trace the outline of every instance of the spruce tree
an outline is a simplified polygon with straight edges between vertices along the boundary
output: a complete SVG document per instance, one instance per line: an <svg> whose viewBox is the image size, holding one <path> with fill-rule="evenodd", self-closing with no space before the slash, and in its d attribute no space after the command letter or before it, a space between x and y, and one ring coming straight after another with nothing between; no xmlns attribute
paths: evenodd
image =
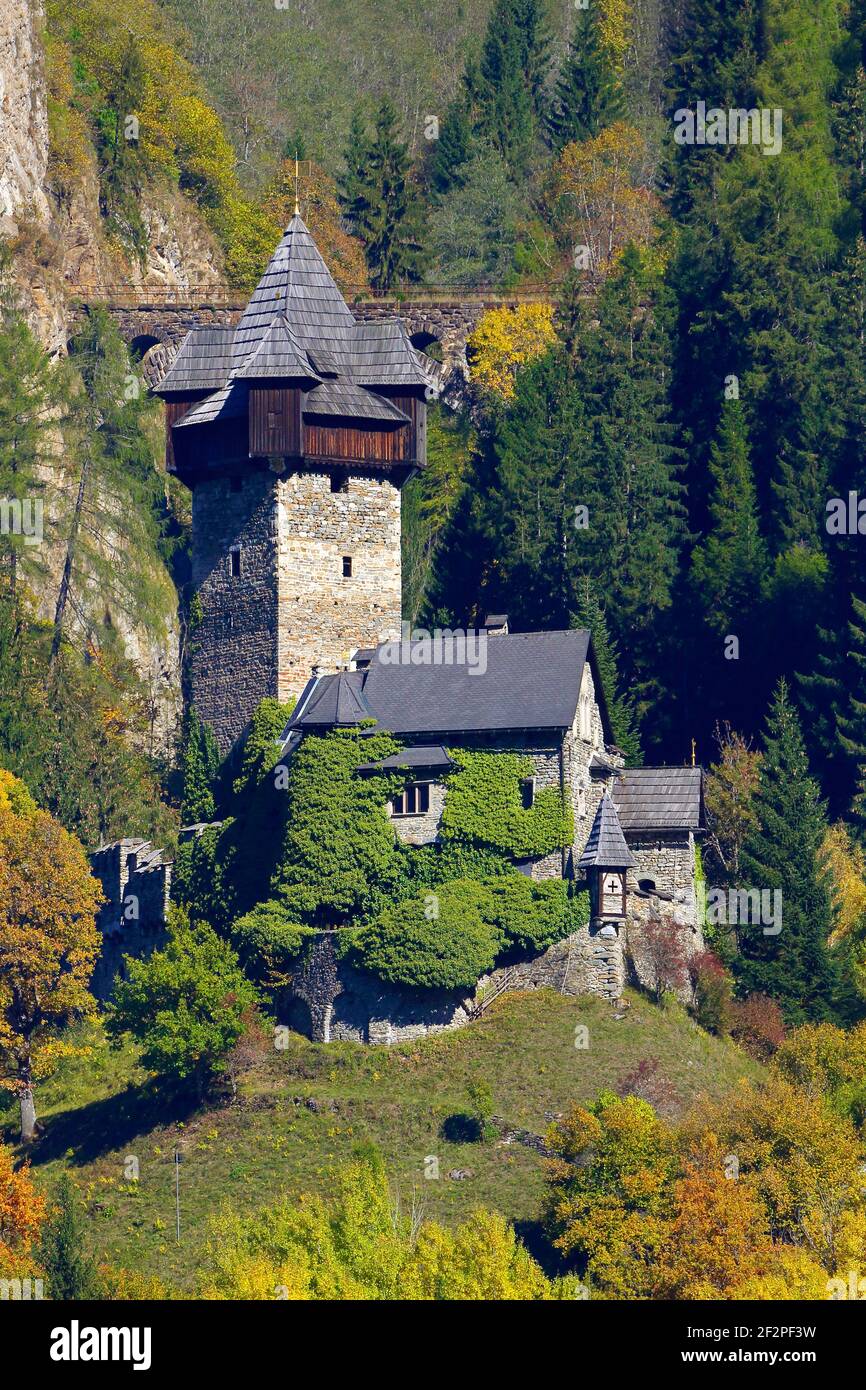
<svg viewBox="0 0 866 1390"><path fill-rule="evenodd" d="M623 105L622 95L613 66L600 38L597 6L591 5L586 9L577 11L577 25L557 81L545 123L549 144L558 153L566 144L593 136L622 115Z"/></svg>
<svg viewBox="0 0 866 1390"><path fill-rule="evenodd" d="M363 241L371 282L378 289L390 289L400 281L420 279L424 265L422 204L411 171L407 145L399 139L397 112L392 102L386 97L376 113L373 134L367 139L360 117L353 119L345 158L346 170L340 185L340 203L355 231Z"/></svg>
<svg viewBox="0 0 866 1390"><path fill-rule="evenodd" d="M182 817L185 824L214 821L216 815L214 785L220 762L219 752L212 730L200 720L194 708L190 705L185 714L182 729L181 758L182 784Z"/></svg>
<svg viewBox="0 0 866 1390"><path fill-rule="evenodd" d="M746 421L740 400L729 400L724 403L718 430L710 452L710 467L714 488L710 504L710 531L692 556L692 580L698 592L698 602L715 631L723 634L736 631L760 598L767 567L766 553L760 532Z"/></svg>
<svg viewBox="0 0 866 1390"><path fill-rule="evenodd" d="M479 131L496 147L514 174L523 174L528 165L542 109L544 80L547 62L547 41L543 8L539 0L497 0L490 15L478 70L470 69L468 85L477 107Z"/></svg>
<svg viewBox="0 0 866 1390"><path fill-rule="evenodd" d="M468 101L464 96L453 100L448 107L441 125L430 165L430 179L434 192L441 196L454 187L462 187L465 181L465 167L473 157L473 143L472 126Z"/></svg>
<svg viewBox="0 0 866 1390"><path fill-rule="evenodd" d="M762 924L741 925L737 931L739 951L733 965L741 993L763 992L778 1000L788 1021L795 1025L829 1018L836 985L836 974L827 944L832 925L830 892L819 859L827 825L818 783L811 777L798 715L783 679L774 694L768 717L758 792L754 802L758 826L748 836L741 855L741 887L753 890L781 890L781 931L765 935Z"/></svg>
<svg viewBox="0 0 866 1390"><path fill-rule="evenodd" d="M85 1241L85 1226L79 1194L69 1175L64 1172L59 1181L56 1192L56 1208L42 1230L39 1251L39 1264L45 1274L49 1296L53 1301L86 1300L98 1297L98 1274L95 1260L87 1253Z"/></svg>
<svg viewBox="0 0 866 1390"><path fill-rule="evenodd" d="M631 694L623 691L622 664L617 645L611 637L604 609L598 600L593 583L587 575L578 583L578 604L569 626L575 628L588 628L591 633L605 703L607 707L614 742L625 753L627 766L639 766L642 760L639 725Z"/></svg>

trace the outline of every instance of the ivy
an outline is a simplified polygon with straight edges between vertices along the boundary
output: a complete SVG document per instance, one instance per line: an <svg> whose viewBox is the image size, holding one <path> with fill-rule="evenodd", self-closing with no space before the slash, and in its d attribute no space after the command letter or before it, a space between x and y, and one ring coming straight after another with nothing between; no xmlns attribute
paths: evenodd
<svg viewBox="0 0 866 1390"><path fill-rule="evenodd" d="M288 814L273 890L294 920L310 926L335 926L372 915L401 894L400 885L407 875L406 851L396 840L385 802L398 791L404 779L398 774L356 775L359 764L377 761L399 750L400 744L389 734L351 729L335 729L324 735L307 735L287 765Z"/></svg>
<svg viewBox="0 0 866 1390"><path fill-rule="evenodd" d="M259 904L234 922L231 931L232 942L246 971L254 980L272 988L278 988L289 982L291 970L308 942L315 934L311 929L292 922L282 903L271 900Z"/></svg>
<svg viewBox="0 0 866 1390"><path fill-rule="evenodd" d="M355 949L358 964L389 982L422 988L473 988L480 976L491 969L502 943L500 932L482 915L489 904L489 895L483 885L467 880L457 880L444 886L432 904L420 896L390 906L360 932Z"/></svg>
<svg viewBox="0 0 866 1390"><path fill-rule="evenodd" d="M439 843L415 848L401 843L388 816L387 801L405 784L404 772L359 774L358 768L400 751L399 741L371 725L307 735L288 761L280 763L278 737L291 710L274 700L264 700L254 715L233 789L229 819L180 849L175 872L176 891L195 921L206 920L231 939L252 979L277 989L285 985L315 930L335 926L338 957L389 982L420 988L469 988L499 960L542 951L588 921L588 901L560 880L537 883L516 872L512 858L540 856L572 842L572 818L558 787L541 790L528 810L521 802L521 779L532 775L531 759L514 753L454 751L455 770L449 775Z"/></svg>
<svg viewBox="0 0 866 1390"><path fill-rule="evenodd" d="M443 842L456 841L500 851L514 858L539 857L572 844L574 833L573 813L562 790L553 786L538 791L530 808L523 807L520 781L533 775L531 758L516 753L458 750L453 749L448 751L457 766L449 776L440 832Z"/></svg>
<svg viewBox="0 0 866 1390"><path fill-rule="evenodd" d="M279 761L280 753L280 737L295 707L295 697L284 703L270 696L260 702L253 716L243 744L240 771L233 785L234 792L239 795L253 792L273 770Z"/></svg>

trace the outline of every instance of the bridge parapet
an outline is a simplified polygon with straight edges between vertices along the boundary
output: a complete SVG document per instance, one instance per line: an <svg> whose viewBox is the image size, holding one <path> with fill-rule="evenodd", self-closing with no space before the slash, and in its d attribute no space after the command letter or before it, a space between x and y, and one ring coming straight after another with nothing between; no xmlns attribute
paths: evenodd
<svg viewBox="0 0 866 1390"><path fill-rule="evenodd" d="M443 379L467 376L466 343L487 309L551 302L556 298L557 286L528 285L506 292L487 287L413 286L387 293L348 288L344 291L356 318L366 320L401 317L416 347L424 350L438 343L441 349ZM208 289L201 291L164 287L137 289L126 286L106 289L100 300L117 323L124 340L141 354L146 379L153 386L164 376L185 335L193 328L237 322L247 303L237 291Z"/></svg>

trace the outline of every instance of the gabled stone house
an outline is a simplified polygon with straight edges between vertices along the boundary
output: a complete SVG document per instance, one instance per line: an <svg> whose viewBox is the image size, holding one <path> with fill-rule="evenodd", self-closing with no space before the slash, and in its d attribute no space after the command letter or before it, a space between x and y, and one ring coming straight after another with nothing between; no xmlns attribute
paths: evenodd
<svg viewBox="0 0 866 1390"><path fill-rule="evenodd" d="M585 630L510 634L502 620L474 635L468 647L464 633L386 643L376 649L358 652L345 670L312 676L284 733L284 753L289 756L303 735L373 721L404 741L404 752L358 769L361 775L381 769L405 770L405 788L388 806L396 835L411 845L435 843L446 800L451 747L521 754L533 767L523 789L527 806L542 788L560 788L574 812L573 844L543 857L517 862L518 869L535 879L554 877L594 883L594 869L624 870L619 911L603 911L601 901L594 901L592 921L577 949L586 969L573 971L597 991L618 997L628 973L650 984L642 939L649 920L669 918L681 927L687 952L703 945L697 919L696 847L704 826L701 768L625 768L622 752L614 745L590 634ZM621 866L603 858L587 861L586 850L601 830L625 848Z"/></svg>

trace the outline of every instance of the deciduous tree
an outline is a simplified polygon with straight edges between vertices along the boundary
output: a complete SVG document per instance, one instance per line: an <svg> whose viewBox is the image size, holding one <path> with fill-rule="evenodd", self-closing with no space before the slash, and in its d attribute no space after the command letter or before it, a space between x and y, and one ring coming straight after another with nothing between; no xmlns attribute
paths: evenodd
<svg viewBox="0 0 866 1390"><path fill-rule="evenodd" d="M73 1020L94 1013L96 1005L88 987L100 944L94 916L103 896L80 843L45 812L29 808L19 795L20 812L0 801L0 1085L19 1096L22 1140L29 1143L34 1137L36 1122L34 1089L39 1080L50 1074L57 1059L68 1048L60 1031Z"/></svg>

